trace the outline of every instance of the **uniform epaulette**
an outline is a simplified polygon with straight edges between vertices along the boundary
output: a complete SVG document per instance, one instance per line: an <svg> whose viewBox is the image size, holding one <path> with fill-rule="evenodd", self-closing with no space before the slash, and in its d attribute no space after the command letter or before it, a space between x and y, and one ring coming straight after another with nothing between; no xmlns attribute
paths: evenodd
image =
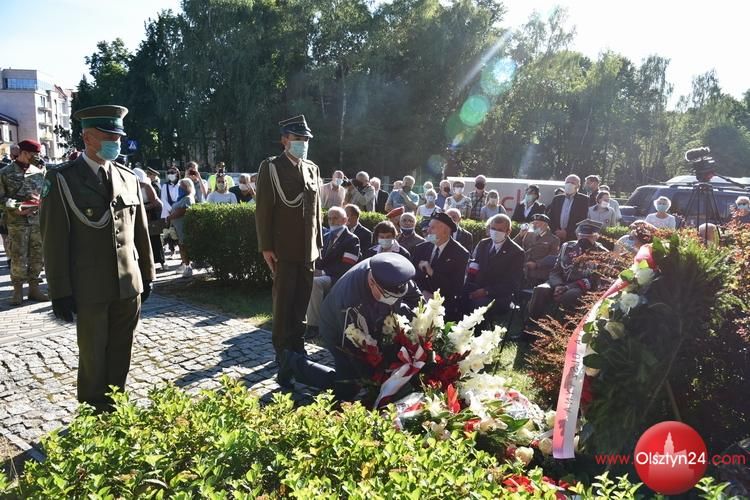
<svg viewBox="0 0 750 500"><path fill-rule="evenodd" d="M126 172L134 176L135 176L135 173L125 165L112 161L111 163L112 165L117 167L118 168L122 171Z"/></svg>
<svg viewBox="0 0 750 500"><path fill-rule="evenodd" d="M75 160L70 160L57 165L48 166L47 169L48 172L57 172L68 168L72 166L75 162Z"/></svg>

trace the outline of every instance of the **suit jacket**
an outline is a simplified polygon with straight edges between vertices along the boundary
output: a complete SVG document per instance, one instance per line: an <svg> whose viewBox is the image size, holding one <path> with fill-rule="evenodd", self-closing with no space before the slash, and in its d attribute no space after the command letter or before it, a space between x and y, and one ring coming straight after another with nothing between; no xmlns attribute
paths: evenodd
<svg viewBox="0 0 750 500"><path fill-rule="evenodd" d="M471 252L473 245L473 238L472 234L468 231L459 226L458 228L454 239L459 243L469 252Z"/></svg>
<svg viewBox="0 0 750 500"><path fill-rule="evenodd" d="M326 275L331 277L333 284L347 271L360 260L360 243L357 237L345 227L341 231L340 235L334 241L334 235L329 232L324 238L324 244L321 250L321 257L316 261L315 265L316 269L324 271Z"/></svg>
<svg viewBox="0 0 750 500"><path fill-rule="evenodd" d="M579 222L587 218L588 214L589 198L585 195L580 193L576 193L573 198L573 203L570 212L567 227L561 229L567 230L567 237L566 241L575 240L576 238L575 234L576 226ZM565 194L556 195L547 210L547 214L550 218L550 228L553 233L560 229L560 220L563 204L565 200Z"/></svg>
<svg viewBox="0 0 750 500"><path fill-rule="evenodd" d="M409 234L402 231L398 236L397 240L400 246L406 250L411 254L414 250L417 245L424 242L424 238L418 235L415 231Z"/></svg>
<svg viewBox="0 0 750 500"><path fill-rule="evenodd" d="M319 167L309 160L301 160L297 166L293 165L288 156L284 154L264 160L259 167L256 194L256 227L260 251L273 250L280 261L312 263L319 257L319 250L322 246L322 226L321 203L318 190L319 186ZM276 168L277 176L283 193L278 193L271 179L271 164ZM282 200L282 194L290 202L302 193L302 204L297 207L289 207Z"/></svg>
<svg viewBox="0 0 750 500"><path fill-rule="evenodd" d="M441 295L445 297L446 316L450 319L455 319L458 314L460 296L463 290L466 267L470 257L469 252L455 240L450 238L440 255L432 265L434 275L430 276L419 268L419 262L424 261L430 262L435 246L428 241L417 245L412 256L412 262L416 270L415 279L418 287L424 291L434 292L440 289Z"/></svg>
<svg viewBox="0 0 750 500"><path fill-rule="evenodd" d="M375 211L381 213L385 213L385 206L389 196L389 193L383 190L378 190L376 194L375 207Z"/></svg>
<svg viewBox="0 0 750 500"><path fill-rule="evenodd" d="M485 238L478 243L467 271L466 285L475 289L485 288L490 299L508 300L513 292L519 289L523 278L523 272L524 252L515 242L507 237L497 253L490 255L490 251L495 246L491 238Z"/></svg>
<svg viewBox="0 0 750 500"><path fill-rule="evenodd" d="M546 206L542 203L535 201L528 216L525 215L525 206L524 202L516 204L511 218L513 222L514 221L521 223L527 222L531 222L531 217L536 214L544 214L546 211Z"/></svg>
<svg viewBox="0 0 750 500"><path fill-rule="evenodd" d="M359 239L360 247L365 249L369 248L372 244L372 232L358 222L358 223L354 230L349 230Z"/></svg>
<svg viewBox="0 0 750 500"><path fill-rule="evenodd" d="M73 296L78 303L102 303L134 297L143 292L143 282L153 281L155 272L145 210L137 177L124 166L111 162L110 177L111 191L92 170L82 155L75 160L48 171L43 188L40 218L45 266L51 299Z"/></svg>

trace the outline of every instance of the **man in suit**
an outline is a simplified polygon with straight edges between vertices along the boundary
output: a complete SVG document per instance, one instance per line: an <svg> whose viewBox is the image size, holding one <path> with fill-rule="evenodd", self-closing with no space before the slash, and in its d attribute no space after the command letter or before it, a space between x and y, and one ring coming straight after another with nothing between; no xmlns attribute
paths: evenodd
<svg viewBox="0 0 750 500"><path fill-rule="evenodd" d="M329 232L325 235L320 257L315 264L312 292L307 310L307 331L306 338L310 339L318 335L320 306L325 296L338 279L360 259L360 243L357 237L348 230L345 225L347 218L344 209L340 207L331 207L328 212Z"/></svg>
<svg viewBox="0 0 750 500"><path fill-rule="evenodd" d="M426 299L430 299L438 289L445 299L446 319L452 321L460 319L460 298L463 290L466 267L471 254L451 236L457 228L453 220L445 212L434 213L430 221L425 242L417 245L412 256L412 262L416 270L415 281Z"/></svg>
<svg viewBox="0 0 750 500"><path fill-rule="evenodd" d="M318 165L307 159L309 141L313 136L303 114L295 117L279 122L283 154L262 161L259 169L256 194L256 224L260 250L273 275L273 322L272 341L277 357L285 349L304 353L305 317L313 284L313 264L319 256L319 250L322 246L322 227L321 204L319 194L320 178Z"/></svg>
<svg viewBox="0 0 750 500"><path fill-rule="evenodd" d="M538 185L530 184L526 190L524 200L520 203L516 204L511 219L514 221L521 223L527 223L531 222L533 215L540 213L543 214L546 212L546 207L543 203L539 202L540 191Z"/></svg>
<svg viewBox="0 0 750 500"><path fill-rule="evenodd" d="M372 232L361 224L359 223L359 219L361 212L360 208L357 205L351 204L344 206L347 217L346 225L349 231L353 233L358 238L360 245L360 249L368 248L373 244L372 237Z"/></svg>
<svg viewBox="0 0 750 500"><path fill-rule="evenodd" d="M580 178L576 175L570 175L566 176L564 194L556 195L548 208L547 214L550 219L550 226L552 231L562 242L574 240L577 224L588 217L589 200L587 196L578 192L580 187Z"/></svg>
<svg viewBox="0 0 750 500"><path fill-rule="evenodd" d="M524 263L524 272L527 285L534 286L548 279L550 271L554 265L560 248L560 240L549 229L549 218L544 214L535 214L529 227L520 231L514 240L518 244L523 248L525 254Z"/></svg>
<svg viewBox="0 0 750 500"><path fill-rule="evenodd" d="M100 412L111 408L111 399L106 395L111 384L123 390L130 364L133 335L139 321L142 302L148 298L155 272L145 210L138 179L128 168L113 161L120 154L120 138L125 135L123 119L128 110L120 106L95 106L77 111L73 117L81 121L85 151L76 159L48 171L42 191L41 226L46 273L54 315L71 323L76 316L79 357L77 393L79 401L91 404Z"/></svg>
<svg viewBox="0 0 750 500"><path fill-rule="evenodd" d="M462 218L459 210L454 208L453 209L449 209L445 212L453 221L456 227L456 229L452 235L453 238L464 247L467 251L471 252L473 248L473 237L471 233L460 226L460 222Z"/></svg>
<svg viewBox="0 0 750 500"><path fill-rule="evenodd" d="M511 230L511 220L506 214L497 214L488 220L489 237L480 241L475 248L471 262L469 263L463 295L464 303L462 313L468 314L478 307L485 306L494 300L493 313L502 314L508 312L514 292L520 288L523 275L523 264L524 254L522 249L509 237Z"/></svg>
<svg viewBox="0 0 750 500"><path fill-rule="evenodd" d="M589 198L589 206L593 206L597 204L597 196L600 190L601 178L597 175L590 175L585 178L585 185Z"/></svg>
<svg viewBox="0 0 750 500"><path fill-rule="evenodd" d="M411 254L414 250L416 246L425 240L415 232L416 219L413 213L403 213L400 218L400 227L401 231L397 238L399 245Z"/></svg>
<svg viewBox="0 0 750 500"><path fill-rule="evenodd" d="M374 177L370 180L370 184L373 188L375 192L376 199L375 200L375 211L379 213L386 213L385 206L387 201L389 197L389 193L381 189L381 181L378 177Z"/></svg>

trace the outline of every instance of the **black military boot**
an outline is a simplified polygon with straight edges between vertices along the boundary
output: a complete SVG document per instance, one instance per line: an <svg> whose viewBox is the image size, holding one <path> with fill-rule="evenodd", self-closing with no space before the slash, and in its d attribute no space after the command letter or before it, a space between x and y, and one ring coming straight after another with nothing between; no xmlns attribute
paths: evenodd
<svg viewBox="0 0 750 500"><path fill-rule="evenodd" d="M335 372L333 368L311 361L305 356L293 351L284 351L282 358L284 362L283 366L291 371L291 376L298 382L313 387L324 389L334 388ZM284 372L285 376L288 373Z"/></svg>
<svg viewBox="0 0 750 500"><path fill-rule="evenodd" d="M278 385L284 390L294 390L294 382L293 384L294 374L290 366L289 357L290 351L285 350L277 355L276 359L278 366L278 372L276 377Z"/></svg>

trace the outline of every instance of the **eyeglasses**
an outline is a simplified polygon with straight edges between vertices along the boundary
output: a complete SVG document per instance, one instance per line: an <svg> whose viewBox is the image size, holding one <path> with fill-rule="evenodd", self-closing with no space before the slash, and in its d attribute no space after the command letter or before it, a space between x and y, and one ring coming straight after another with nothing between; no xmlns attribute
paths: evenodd
<svg viewBox="0 0 750 500"><path fill-rule="evenodd" d="M396 294L388 291L384 289L381 285L379 285L375 279L371 277L372 282L375 286L381 295L385 298L393 298L397 299L402 298L405 294L405 292L400 294Z"/></svg>

